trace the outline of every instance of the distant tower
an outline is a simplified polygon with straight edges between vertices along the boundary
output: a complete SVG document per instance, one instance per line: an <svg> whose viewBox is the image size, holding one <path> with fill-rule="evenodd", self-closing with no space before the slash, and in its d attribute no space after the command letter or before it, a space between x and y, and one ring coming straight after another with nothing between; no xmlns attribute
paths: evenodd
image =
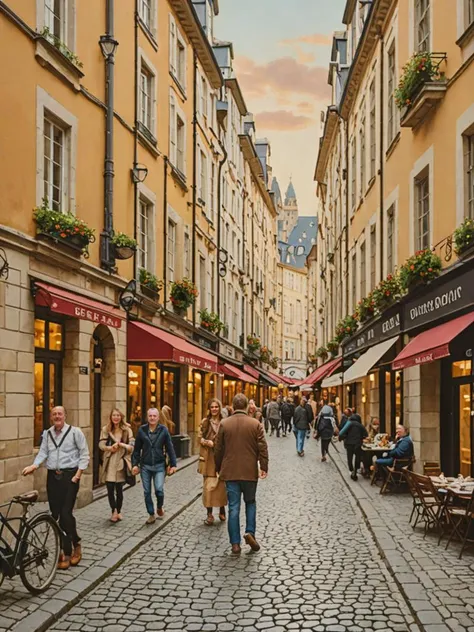
<svg viewBox="0 0 474 632"><path fill-rule="evenodd" d="M290 177L290 181L285 196L282 216L283 224L282 226L285 237L284 241L286 241L288 236L296 225L298 220L298 205L297 198L294 186Z"/></svg>

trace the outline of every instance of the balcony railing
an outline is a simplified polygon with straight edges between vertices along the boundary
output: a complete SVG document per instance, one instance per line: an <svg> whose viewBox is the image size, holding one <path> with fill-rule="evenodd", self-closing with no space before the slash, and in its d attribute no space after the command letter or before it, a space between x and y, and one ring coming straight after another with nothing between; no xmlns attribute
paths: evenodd
<svg viewBox="0 0 474 632"><path fill-rule="evenodd" d="M440 72L441 64L447 60L447 53L430 53L429 56L431 67L437 73L433 76L429 71L419 72L419 80L414 84L410 94L410 103L402 107L400 113L400 127L415 128L422 124L429 114L439 103L444 97L447 90L447 81L443 73Z"/></svg>

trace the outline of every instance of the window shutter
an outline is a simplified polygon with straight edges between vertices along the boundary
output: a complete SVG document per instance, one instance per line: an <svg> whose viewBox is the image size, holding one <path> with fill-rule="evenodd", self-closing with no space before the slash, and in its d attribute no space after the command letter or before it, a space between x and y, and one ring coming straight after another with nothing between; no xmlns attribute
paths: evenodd
<svg viewBox="0 0 474 632"><path fill-rule="evenodd" d="M197 159L197 163L196 168L198 185L197 186L198 197L202 199L203 199L203 193L201 183L201 171L202 167L201 150L200 145L198 144L196 153Z"/></svg>
<svg viewBox="0 0 474 632"><path fill-rule="evenodd" d="M183 122L183 175L186 175L187 171L187 124L183 114L181 114Z"/></svg>
<svg viewBox="0 0 474 632"><path fill-rule="evenodd" d="M169 149L170 155L169 157L172 164L176 167L177 159L177 140L176 117L176 107L174 97L171 93L170 96L169 119Z"/></svg>
<svg viewBox="0 0 474 632"><path fill-rule="evenodd" d="M157 77L153 75L151 78L151 97L150 101L151 111L150 119L151 125L151 130L155 137L157 136L157 127L156 123L157 107L157 93L158 89L157 82Z"/></svg>
<svg viewBox="0 0 474 632"><path fill-rule="evenodd" d="M170 13L169 20L169 57L170 69L173 74L176 75L177 62L176 58L177 46L177 39L176 24L174 18Z"/></svg>

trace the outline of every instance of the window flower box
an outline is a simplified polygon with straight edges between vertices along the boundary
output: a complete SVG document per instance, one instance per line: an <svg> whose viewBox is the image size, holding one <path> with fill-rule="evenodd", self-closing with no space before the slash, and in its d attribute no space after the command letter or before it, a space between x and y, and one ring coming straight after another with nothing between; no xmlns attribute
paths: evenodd
<svg viewBox="0 0 474 632"><path fill-rule="evenodd" d="M126 260L131 258L135 253L137 248L137 244L136 240L129 237L123 233L119 232L114 235L112 239L112 243L114 248L114 254L116 259L122 260Z"/></svg>
<svg viewBox="0 0 474 632"><path fill-rule="evenodd" d="M180 316L184 316L188 308L194 304L199 293L194 283L190 279L184 278L180 281L176 281L171 284L170 299L175 313Z"/></svg>
<svg viewBox="0 0 474 632"><path fill-rule="evenodd" d="M411 292L419 286L425 284L439 276L442 268L442 263L440 257L428 249L416 252L413 256L408 259L400 269L400 281L401 289L407 292Z"/></svg>
<svg viewBox="0 0 474 632"><path fill-rule="evenodd" d="M70 213L64 213L50 209L48 205L48 201L44 199L41 207L37 207L33 212L35 221L37 226L37 236L41 238L45 238L64 245L80 253L87 257L89 244L95 241L94 230L88 227L86 223Z"/></svg>
<svg viewBox="0 0 474 632"><path fill-rule="evenodd" d="M140 290L142 294L157 304L159 302L159 298L160 292L163 286L163 282L160 280L153 274L142 268L139 270L139 274Z"/></svg>
<svg viewBox="0 0 474 632"><path fill-rule="evenodd" d="M461 260L469 257L474 253L474 219L467 219L454 231L454 247L456 254Z"/></svg>

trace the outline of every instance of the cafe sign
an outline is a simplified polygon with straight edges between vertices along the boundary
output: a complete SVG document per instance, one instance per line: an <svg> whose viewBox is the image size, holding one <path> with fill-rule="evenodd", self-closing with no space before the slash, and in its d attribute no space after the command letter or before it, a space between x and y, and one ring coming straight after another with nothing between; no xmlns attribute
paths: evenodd
<svg viewBox="0 0 474 632"><path fill-rule="evenodd" d="M178 362L176 363L187 365L195 369L201 370L209 372L217 372L217 363L195 356L191 354L185 353L177 349L173 349L173 361Z"/></svg>
<svg viewBox="0 0 474 632"><path fill-rule="evenodd" d="M404 329L409 330L432 322L455 313L467 307L474 305L474 272L470 270L455 278L448 280L441 285L436 286L427 294L422 297L407 302L404 308Z"/></svg>
<svg viewBox="0 0 474 632"><path fill-rule="evenodd" d="M397 335L401 332L401 311L395 312L391 311L389 316L388 313L382 315L378 320L373 322L370 327L365 328L359 332L346 343L343 343L343 351L344 355L350 355L357 352L372 346Z"/></svg>

